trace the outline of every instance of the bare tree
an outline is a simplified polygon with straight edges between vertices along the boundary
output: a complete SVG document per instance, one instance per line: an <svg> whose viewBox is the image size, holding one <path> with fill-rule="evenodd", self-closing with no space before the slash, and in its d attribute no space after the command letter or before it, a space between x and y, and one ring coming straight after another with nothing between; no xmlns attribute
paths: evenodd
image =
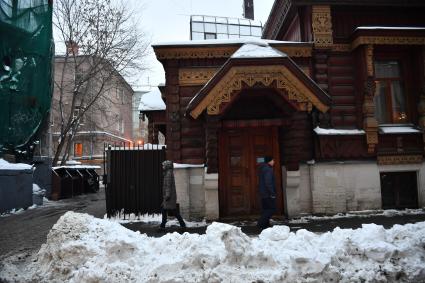
<svg viewBox="0 0 425 283"><path fill-rule="evenodd" d="M57 164L61 156L61 166L67 160L74 137L80 125L81 119L87 111L96 106L96 102L101 98L106 99L105 95L114 84L110 83L116 78L118 73L123 76L142 70L144 65L142 60L146 57L148 50L148 45L143 34L140 30L133 14L120 1L100 0L57 0L54 7L53 22L63 42L67 44L67 51L61 59L60 70L55 70L61 74L59 79L55 78L55 86L59 93L59 97L53 106L58 108L59 115L60 131L59 143L55 149L53 164Z"/></svg>

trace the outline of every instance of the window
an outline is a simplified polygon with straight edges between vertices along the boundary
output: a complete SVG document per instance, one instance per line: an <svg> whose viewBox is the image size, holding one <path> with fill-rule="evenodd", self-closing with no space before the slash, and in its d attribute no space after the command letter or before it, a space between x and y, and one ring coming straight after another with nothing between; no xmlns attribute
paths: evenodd
<svg viewBox="0 0 425 283"><path fill-rule="evenodd" d="M204 28L203 23L201 23L193 22L192 25L192 31L197 32L204 32Z"/></svg>
<svg viewBox="0 0 425 283"><path fill-rule="evenodd" d="M228 26L229 34L235 34L239 35L239 26L235 25L230 25Z"/></svg>
<svg viewBox="0 0 425 283"><path fill-rule="evenodd" d="M228 33L227 26L228 25L222 24L217 24L217 33L221 33L225 34Z"/></svg>
<svg viewBox="0 0 425 283"><path fill-rule="evenodd" d="M192 32L192 36L191 39L194 40L203 40L204 38L204 33L194 32Z"/></svg>
<svg viewBox="0 0 425 283"><path fill-rule="evenodd" d="M250 26L240 26L240 35L251 35L250 30Z"/></svg>
<svg viewBox="0 0 425 283"><path fill-rule="evenodd" d="M81 111L83 111L83 108L80 106L75 106L74 110L73 111L73 119L77 119ZM84 115L81 117L80 117L79 121L79 125L84 125Z"/></svg>
<svg viewBox="0 0 425 283"><path fill-rule="evenodd" d="M117 115L116 126L117 126L116 130L120 133L124 133L124 121L121 116L122 115Z"/></svg>
<svg viewBox="0 0 425 283"><path fill-rule="evenodd" d="M83 153L83 147L82 143L74 143L74 156L77 157L82 157Z"/></svg>
<svg viewBox="0 0 425 283"><path fill-rule="evenodd" d="M379 124L399 124L408 123L409 119L407 111L407 105L406 96L404 90L404 83L402 77L400 65L398 61L394 61L376 61L375 64L376 90L374 99L375 109L375 116Z"/></svg>
<svg viewBox="0 0 425 283"><path fill-rule="evenodd" d="M218 36L214 33L205 33L205 39L216 39L217 37Z"/></svg>

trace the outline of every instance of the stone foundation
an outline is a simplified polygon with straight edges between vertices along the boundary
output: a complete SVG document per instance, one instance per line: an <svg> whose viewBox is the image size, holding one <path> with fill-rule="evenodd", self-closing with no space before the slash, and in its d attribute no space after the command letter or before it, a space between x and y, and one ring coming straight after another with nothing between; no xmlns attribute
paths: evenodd
<svg viewBox="0 0 425 283"><path fill-rule="evenodd" d="M285 167L282 167L282 188L284 199L285 213L290 219L304 214L332 214L363 210L376 210L382 208L380 178L380 172L387 172L416 171L418 178L418 207L425 207L425 163L413 165L392 165L378 166L376 162L369 162L347 161L345 162L326 162L301 165L298 171L286 171ZM204 167L188 167L174 169L176 181L178 202L179 202L182 215L187 219L200 219L215 220L219 218L218 174L207 174Z"/></svg>

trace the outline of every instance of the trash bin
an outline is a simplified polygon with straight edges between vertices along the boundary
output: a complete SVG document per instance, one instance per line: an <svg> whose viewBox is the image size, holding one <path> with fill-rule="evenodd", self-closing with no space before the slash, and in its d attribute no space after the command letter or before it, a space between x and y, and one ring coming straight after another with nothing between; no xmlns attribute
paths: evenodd
<svg viewBox="0 0 425 283"><path fill-rule="evenodd" d="M99 191L99 177L94 168L79 165L76 166L52 167L52 191L51 198L55 200L72 197L78 195L88 193L93 193Z"/></svg>
<svg viewBox="0 0 425 283"><path fill-rule="evenodd" d="M88 187L88 192L94 193L99 191L99 176L96 172L95 169L91 168L92 169L86 169L87 173L91 176L90 177L87 181Z"/></svg>
<svg viewBox="0 0 425 283"><path fill-rule="evenodd" d="M14 209L25 209L29 207L33 204L32 199L32 185L33 181L32 174L33 173L32 169L5 169L7 170L0 169L0 214L8 212Z"/></svg>
<svg viewBox="0 0 425 283"><path fill-rule="evenodd" d="M73 194L73 182L72 177L66 169L66 168L62 167L58 167L56 168L52 168L52 188L51 199L56 200L68 197L71 197Z"/></svg>
<svg viewBox="0 0 425 283"><path fill-rule="evenodd" d="M84 183L83 176L79 171L79 169L75 168L66 168L66 170L71 177L72 183L72 193L71 197L74 196L82 194L84 191Z"/></svg>
<svg viewBox="0 0 425 283"><path fill-rule="evenodd" d="M99 179L96 173L92 170L85 168L87 169L80 169L79 171L82 175L83 176L84 188L84 193L93 193L98 191L99 189Z"/></svg>

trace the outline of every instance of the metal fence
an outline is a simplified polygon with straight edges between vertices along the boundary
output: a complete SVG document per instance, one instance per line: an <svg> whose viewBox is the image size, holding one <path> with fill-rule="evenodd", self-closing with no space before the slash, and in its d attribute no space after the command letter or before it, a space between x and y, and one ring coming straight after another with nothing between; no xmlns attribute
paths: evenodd
<svg viewBox="0 0 425 283"><path fill-rule="evenodd" d="M107 216L110 217L123 214L125 215L133 213L137 215L159 213L161 209L162 195L162 184L163 180L162 163L165 159L165 146L149 145L131 147L126 144L105 145L104 156L104 170L105 174L103 179L105 186Z"/></svg>

